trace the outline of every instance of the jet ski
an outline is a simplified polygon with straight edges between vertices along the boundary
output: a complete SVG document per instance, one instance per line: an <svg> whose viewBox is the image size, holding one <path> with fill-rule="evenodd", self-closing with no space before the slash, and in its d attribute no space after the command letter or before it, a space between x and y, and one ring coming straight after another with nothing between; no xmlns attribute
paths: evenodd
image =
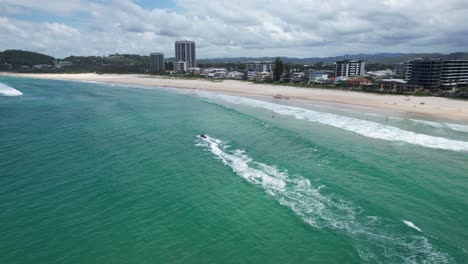
<svg viewBox="0 0 468 264"><path fill-rule="evenodd" d="M205 134L200 134L200 137L206 139L207 138Z"/></svg>

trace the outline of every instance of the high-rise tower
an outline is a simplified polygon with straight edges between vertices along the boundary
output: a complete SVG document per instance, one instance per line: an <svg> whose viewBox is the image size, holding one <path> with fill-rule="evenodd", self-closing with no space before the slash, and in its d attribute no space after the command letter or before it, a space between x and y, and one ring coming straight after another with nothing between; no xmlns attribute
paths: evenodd
<svg viewBox="0 0 468 264"><path fill-rule="evenodd" d="M184 61L188 63L188 68L192 68L196 67L196 45L194 41L176 41L175 44L175 49L176 61Z"/></svg>

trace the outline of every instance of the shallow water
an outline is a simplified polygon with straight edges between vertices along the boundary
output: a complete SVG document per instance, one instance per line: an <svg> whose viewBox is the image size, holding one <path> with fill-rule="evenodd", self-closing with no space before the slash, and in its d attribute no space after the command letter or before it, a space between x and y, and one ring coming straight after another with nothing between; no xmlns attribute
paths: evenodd
<svg viewBox="0 0 468 264"><path fill-rule="evenodd" d="M468 204L467 184L468 136L466 125L398 117L385 118L347 110L311 106L306 108L203 92L192 93L166 90L147 90L87 83L0 77L0 82L21 92L22 96L0 97L0 231L3 239L0 248L0 263L184 263L188 262L229 263L305 263L464 263L468 256L467 212ZM197 136L203 132L209 136L205 139Z"/></svg>

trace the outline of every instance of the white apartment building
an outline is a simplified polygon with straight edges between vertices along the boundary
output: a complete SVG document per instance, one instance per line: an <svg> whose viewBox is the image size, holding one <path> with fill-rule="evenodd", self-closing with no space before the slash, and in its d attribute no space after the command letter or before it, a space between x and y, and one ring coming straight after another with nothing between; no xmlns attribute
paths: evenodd
<svg viewBox="0 0 468 264"><path fill-rule="evenodd" d="M175 61L177 62L173 62L174 71L179 72L186 72L188 68L188 62L184 61Z"/></svg>
<svg viewBox="0 0 468 264"><path fill-rule="evenodd" d="M246 69L247 71L264 72L268 72L273 73L275 66L271 61L251 61L246 64Z"/></svg>
<svg viewBox="0 0 468 264"><path fill-rule="evenodd" d="M363 76L365 73L365 62L360 60L342 60L344 61L339 61L335 62L335 76L338 77L346 77L344 78Z"/></svg>

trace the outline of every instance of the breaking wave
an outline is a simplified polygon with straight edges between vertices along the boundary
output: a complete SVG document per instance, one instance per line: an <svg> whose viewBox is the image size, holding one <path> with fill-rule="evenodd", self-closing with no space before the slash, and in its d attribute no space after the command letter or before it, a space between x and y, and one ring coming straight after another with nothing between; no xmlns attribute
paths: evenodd
<svg viewBox="0 0 468 264"><path fill-rule="evenodd" d="M0 95L3 96L19 96L23 95L23 93L15 89L14 88L2 83L0 83Z"/></svg>
<svg viewBox="0 0 468 264"><path fill-rule="evenodd" d="M276 199L280 204L289 208L306 223L313 227L321 229L329 229L339 232L352 238L359 255L363 261L373 263L449 263L453 262L450 256L442 252L437 251L424 235L398 231L402 222L386 220L375 216L364 216L363 210L351 203L335 197L321 193L322 186L314 187L307 178L299 177L290 177L287 171L282 171L273 166L254 161L243 150L231 150L227 144L218 139L208 136L198 139L197 145L210 152L225 165L231 168L236 174L252 184L260 187L270 196Z"/></svg>
<svg viewBox="0 0 468 264"><path fill-rule="evenodd" d="M451 129L459 132L463 132L468 133L468 125L455 124L449 123L444 123L445 125Z"/></svg>
<svg viewBox="0 0 468 264"><path fill-rule="evenodd" d="M461 132L468 133L468 125L459 124L453 123L437 122L424 120L414 119L408 119L400 117L397 117L380 114L366 112L362 111L358 111L354 110L328 106L319 105L314 107L336 110L343 111L360 114L362 115L380 117L387 119L402 120L407 120L411 122L420 124L436 128L449 129L455 131Z"/></svg>
<svg viewBox="0 0 468 264"><path fill-rule="evenodd" d="M398 141L430 148L457 151L468 151L468 142L455 140L434 136L424 134L420 134L395 127L371 121L311 110L256 100L221 94L203 93L198 93L203 97L211 99L219 99L229 103L247 105L253 107L266 109L282 115L294 117L294 118L318 123L346 130L366 137L390 141Z"/></svg>
<svg viewBox="0 0 468 264"><path fill-rule="evenodd" d="M410 119L410 121L433 127L436 128L444 128L449 129L460 132L468 133L468 125L457 124L453 123L445 123L429 121L424 120Z"/></svg>

